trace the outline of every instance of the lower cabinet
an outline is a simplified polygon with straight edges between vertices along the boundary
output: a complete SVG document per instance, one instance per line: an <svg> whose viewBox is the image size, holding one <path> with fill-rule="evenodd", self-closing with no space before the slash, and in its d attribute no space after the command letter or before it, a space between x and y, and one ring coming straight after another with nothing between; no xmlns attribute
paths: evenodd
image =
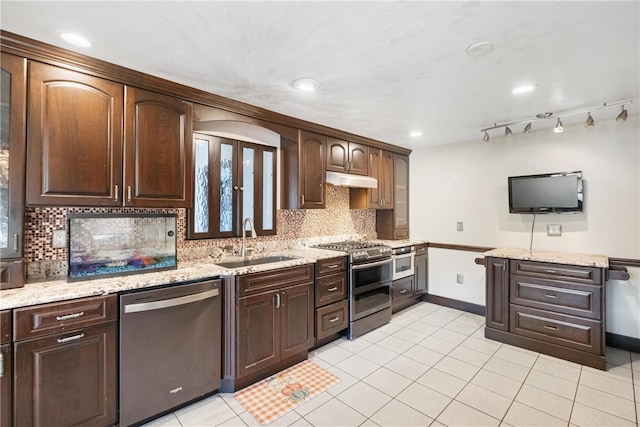
<svg viewBox="0 0 640 427"><path fill-rule="evenodd" d="M300 361L306 359L308 350L314 343L314 312L313 265L309 264L226 278L223 373L220 392L229 392L238 390Z"/></svg>
<svg viewBox="0 0 640 427"><path fill-rule="evenodd" d="M1 357L0 362L0 427L10 427L12 424L12 398L12 363L11 344L2 344L0 347L0 353Z"/></svg>
<svg viewBox="0 0 640 427"><path fill-rule="evenodd" d="M14 310L14 319L16 333L14 346L15 376L15 414L14 425L19 426L102 426L113 425L117 422L116 399L116 296L83 299L78 301L44 305Z"/></svg>
<svg viewBox="0 0 640 427"><path fill-rule="evenodd" d="M421 296L428 293L428 258L427 247L426 243L421 245L416 245L415 248L416 249L415 258L414 276L415 280L415 292L417 296Z"/></svg>
<svg viewBox="0 0 640 427"><path fill-rule="evenodd" d="M317 261L315 271L315 339L317 345L323 345L338 338L340 333L348 327L347 274L347 257L337 257Z"/></svg>

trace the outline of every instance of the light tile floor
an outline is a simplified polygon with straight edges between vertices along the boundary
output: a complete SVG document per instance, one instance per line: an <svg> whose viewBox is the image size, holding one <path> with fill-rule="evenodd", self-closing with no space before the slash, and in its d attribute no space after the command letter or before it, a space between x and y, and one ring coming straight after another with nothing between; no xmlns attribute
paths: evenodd
<svg viewBox="0 0 640 427"><path fill-rule="evenodd" d="M420 303L395 315L390 323L352 341L341 339L311 352L309 358L340 377L341 382L270 424L274 426L575 426L637 426L640 422L640 354L607 347L607 371L602 371L485 339L483 317L428 303ZM196 427L213 426L259 426L258 422L234 399L233 394L218 394L148 423L145 427L166 426Z"/></svg>

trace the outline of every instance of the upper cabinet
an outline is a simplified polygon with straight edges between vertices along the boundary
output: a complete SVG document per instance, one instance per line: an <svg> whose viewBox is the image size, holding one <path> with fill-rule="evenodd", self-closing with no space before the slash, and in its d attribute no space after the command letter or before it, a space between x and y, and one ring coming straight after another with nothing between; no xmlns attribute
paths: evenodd
<svg viewBox="0 0 640 427"><path fill-rule="evenodd" d="M376 213L376 229L378 238L394 240L405 239L409 239L409 157L393 153L393 210L381 210Z"/></svg>
<svg viewBox="0 0 640 427"><path fill-rule="evenodd" d="M281 169L282 177L281 183L282 193L282 204L284 209L312 209L325 207L325 191L324 186L326 178L326 136L300 130L297 143L283 138L281 146L283 164Z"/></svg>
<svg viewBox="0 0 640 427"><path fill-rule="evenodd" d="M329 137L327 140L327 157L326 170L331 171L363 175L368 175L368 152L369 148L366 146Z"/></svg>
<svg viewBox="0 0 640 427"><path fill-rule="evenodd" d="M25 176L25 135L26 103L26 60L12 55L2 53L1 60L1 77L0 94L1 98L0 153L0 260L0 289L22 286L24 279L24 265L21 259L23 255L24 184Z"/></svg>
<svg viewBox="0 0 640 427"><path fill-rule="evenodd" d="M369 191L368 196L368 208L373 209L393 209L393 205L394 201L393 196L394 192L393 189L394 166L393 153L383 150L369 147L369 176L376 178L378 182L378 187Z"/></svg>
<svg viewBox="0 0 640 427"><path fill-rule="evenodd" d="M129 87L125 88L122 84L36 62L29 62L29 102L27 156L27 205L167 207L188 207L190 203L192 104L174 98Z"/></svg>
<svg viewBox="0 0 640 427"><path fill-rule="evenodd" d="M242 222L245 217L253 218L257 235L272 235L276 233L276 224L275 215L277 155L275 147L231 140L203 134L194 134L194 199L193 208L189 210L188 238L194 239L238 236L242 234Z"/></svg>

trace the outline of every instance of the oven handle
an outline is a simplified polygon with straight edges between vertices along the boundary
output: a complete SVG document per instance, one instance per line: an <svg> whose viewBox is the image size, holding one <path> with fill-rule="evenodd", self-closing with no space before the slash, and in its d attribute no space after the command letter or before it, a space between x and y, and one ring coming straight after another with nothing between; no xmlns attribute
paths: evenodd
<svg viewBox="0 0 640 427"><path fill-rule="evenodd" d="M352 266L352 270L360 270L368 268L373 267L379 266L387 264L391 264L392 260L388 259L389 260L385 260L372 263L368 263L360 265L356 265Z"/></svg>

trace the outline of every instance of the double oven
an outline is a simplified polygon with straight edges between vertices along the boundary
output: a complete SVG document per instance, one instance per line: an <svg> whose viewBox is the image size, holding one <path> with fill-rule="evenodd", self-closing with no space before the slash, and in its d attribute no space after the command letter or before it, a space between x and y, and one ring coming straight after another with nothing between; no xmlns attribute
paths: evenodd
<svg viewBox="0 0 640 427"><path fill-rule="evenodd" d="M374 242L367 242L349 241L316 246L323 249L338 250L348 253L349 265L348 289L349 317L348 338L353 339L389 322L392 314L391 299L391 284L393 277L393 262L391 254L391 248L380 243Z"/></svg>

